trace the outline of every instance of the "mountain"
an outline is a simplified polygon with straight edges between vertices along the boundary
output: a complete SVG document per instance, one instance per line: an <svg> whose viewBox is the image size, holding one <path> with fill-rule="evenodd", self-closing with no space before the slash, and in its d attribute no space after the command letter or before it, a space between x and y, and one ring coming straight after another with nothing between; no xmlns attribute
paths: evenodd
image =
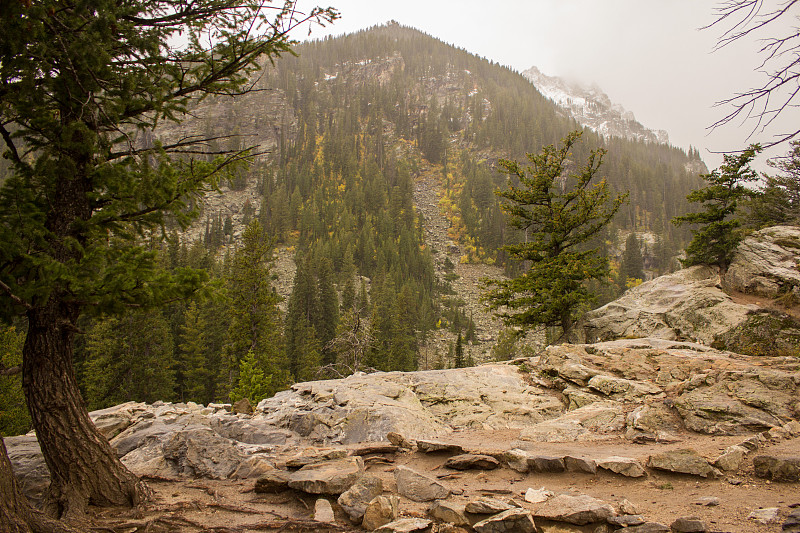
<svg viewBox="0 0 800 533"><path fill-rule="evenodd" d="M567 115L583 126L589 128L604 137L619 137L636 141L643 141L648 143L669 144L668 132L662 130L650 130L637 121L632 113L620 105L612 102L607 94L594 84L588 87L576 82L571 82L559 77L547 76L534 66L522 73L542 94L564 110Z"/></svg>

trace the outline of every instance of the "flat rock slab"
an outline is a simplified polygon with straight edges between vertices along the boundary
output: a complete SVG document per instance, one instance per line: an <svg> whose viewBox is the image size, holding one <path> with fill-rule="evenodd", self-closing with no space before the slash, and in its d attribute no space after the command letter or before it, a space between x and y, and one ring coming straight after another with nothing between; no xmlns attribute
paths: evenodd
<svg viewBox="0 0 800 533"><path fill-rule="evenodd" d="M399 508L399 497L395 495L385 496L380 495L370 501L363 516L362 525L366 530L371 531L384 525L392 522L397 519Z"/></svg>
<svg viewBox="0 0 800 533"><path fill-rule="evenodd" d="M479 454L460 454L448 458L444 465L447 468L459 470L469 470L473 469L484 470L492 470L500 467L500 462L492 456Z"/></svg>
<svg viewBox="0 0 800 533"><path fill-rule="evenodd" d="M291 476L290 472L282 470L274 470L264 474L256 480L254 491L257 493L278 493L288 489Z"/></svg>
<svg viewBox="0 0 800 533"><path fill-rule="evenodd" d="M449 488L437 480L429 476L420 473L410 468L400 465L395 470L395 476L398 493L412 500L419 502L430 501L447 498L451 492Z"/></svg>
<svg viewBox="0 0 800 533"><path fill-rule="evenodd" d="M475 500L470 501L466 504L465 509L466 512L474 514L496 514L516 507L504 501L495 498L487 497L482 497Z"/></svg>
<svg viewBox="0 0 800 533"><path fill-rule="evenodd" d="M361 456L377 454L385 455L397 453L401 448L399 446L389 443L378 442L380 443L366 443L350 450L351 455L357 455Z"/></svg>
<svg viewBox="0 0 800 533"><path fill-rule="evenodd" d="M457 444L431 440L421 440L419 438L416 442L417 450L423 453L439 453L464 454L464 448Z"/></svg>
<svg viewBox="0 0 800 533"><path fill-rule="evenodd" d="M530 512L523 509L515 508L503 512L490 517L473 525L473 529L478 533L536 533L537 529L532 516Z"/></svg>
<svg viewBox="0 0 800 533"><path fill-rule="evenodd" d="M779 508L775 507L776 508L763 508L752 511L748 516L748 519L750 519L765 525L778 522L780 518L779 513Z"/></svg>
<svg viewBox="0 0 800 533"><path fill-rule="evenodd" d="M597 463L595 460L583 457L569 456L565 456L563 459L566 470L570 472L582 472L592 474L596 474L597 470Z"/></svg>
<svg viewBox="0 0 800 533"><path fill-rule="evenodd" d="M418 518L403 518L391 522L375 529L374 529L373 533L410 533L427 529L431 524L430 520Z"/></svg>
<svg viewBox="0 0 800 533"><path fill-rule="evenodd" d="M470 527L470 522L465 513L466 511L465 505L452 502L439 500L434 502L428 509L428 514L433 518L439 521L449 523L458 526Z"/></svg>
<svg viewBox="0 0 800 533"><path fill-rule="evenodd" d="M544 502L535 506L532 512L535 517L581 525L598 522L604 522L609 518L617 514L609 504L587 495L574 496L565 494L561 494L551 498Z"/></svg>
<svg viewBox="0 0 800 533"><path fill-rule="evenodd" d="M564 458L562 457L539 455L533 455L528 457L528 463L529 471L544 473L555 473L564 472L566 469Z"/></svg>
<svg viewBox="0 0 800 533"><path fill-rule="evenodd" d="M298 469L308 465L320 463L327 461L343 458L347 456L347 450L340 448L309 448L302 453L285 460L286 467L292 469Z"/></svg>
<svg viewBox="0 0 800 533"><path fill-rule="evenodd" d="M597 461L597 466L603 469L628 477L638 478L646 476L647 472L638 460L631 458L616 456L611 456Z"/></svg>
<svg viewBox="0 0 800 533"><path fill-rule="evenodd" d="M761 455L753 458L753 462L755 474L758 477L770 479L776 481L795 482L800 480L800 457L780 457Z"/></svg>
<svg viewBox="0 0 800 533"><path fill-rule="evenodd" d="M692 449L668 450L662 453L650 456L648 462L648 466L655 469L677 473L699 476L705 478L718 476L719 472L712 467L699 453Z"/></svg>
<svg viewBox="0 0 800 533"><path fill-rule="evenodd" d="M323 523L335 523L335 518L333 508L328 500L323 498L318 498L315 503L314 518L315 521Z"/></svg>
<svg viewBox="0 0 800 533"><path fill-rule="evenodd" d="M663 524L655 522L647 522L641 525L628 527L629 528L624 529L624 533L671 533L671 528Z"/></svg>
<svg viewBox="0 0 800 533"><path fill-rule="evenodd" d="M294 489L313 494L331 494L338 495L348 490L364 473L363 460L359 457L349 457L305 466L299 470L290 474L289 486Z"/></svg>

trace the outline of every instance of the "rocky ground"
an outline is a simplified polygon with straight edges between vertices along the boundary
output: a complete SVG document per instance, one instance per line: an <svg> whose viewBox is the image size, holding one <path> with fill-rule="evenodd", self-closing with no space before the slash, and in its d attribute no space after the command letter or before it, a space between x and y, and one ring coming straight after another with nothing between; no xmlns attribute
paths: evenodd
<svg viewBox="0 0 800 533"><path fill-rule="evenodd" d="M699 344L653 338L551 347L530 358L453 370L381 373L300 384L260 403L251 415L245 406L129 403L91 414L129 468L148 479L157 497L139 510L91 509L91 528L114 532L207 531L479 531L611 532L628 523L627 531L665 531L683 516L698 520L678 522L675 531L779 532L800 503L797 491L800 472L800 361L795 357L755 357L720 351ZM33 435L6 439L10 458L26 492L35 499L46 485L47 476ZM388 528L394 518L406 520Z"/></svg>

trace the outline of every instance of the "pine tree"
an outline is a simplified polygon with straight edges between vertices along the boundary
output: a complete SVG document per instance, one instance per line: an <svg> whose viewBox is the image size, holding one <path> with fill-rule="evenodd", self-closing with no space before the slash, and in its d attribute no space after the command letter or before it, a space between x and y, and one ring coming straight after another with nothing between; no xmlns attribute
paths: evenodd
<svg viewBox="0 0 800 533"><path fill-rule="evenodd" d="M563 339L569 334L577 314L592 297L586 286L588 280L605 280L608 275L608 262L595 251L580 248L610 222L628 195L611 196L605 179L591 185L606 152L602 149L592 150L586 165L571 173L567 173L571 149L582 134L574 131L564 139L560 147L546 146L540 154L528 154L529 166L524 166L515 161L501 160L499 164L503 172L520 181L520 188L512 182L507 190L497 193L504 200L503 209L510 217L510 225L524 233L524 242L504 247L510 256L525 263L526 271L514 279L490 281L494 288L485 296L492 309L507 308L499 314L507 325L528 328L539 326L561 326Z"/></svg>
<svg viewBox="0 0 800 533"><path fill-rule="evenodd" d="M644 280L644 262L640 247L640 243L634 232L631 232L626 240L625 249L620 267L619 277L621 286L624 287L628 279L635 279Z"/></svg>
<svg viewBox="0 0 800 533"><path fill-rule="evenodd" d="M0 372L0 414L0 437L17 435L26 433L30 428L31 422L22 388L22 377L21 373L22 351L24 340L24 333L13 326L0 327Z"/></svg>
<svg viewBox="0 0 800 533"><path fill-rule="evenodd" d="M466 366L465 363L463 347L463 341L461 333L459 331L457 338L455 346L455 351L454 360L455 368L462 368Z"/></svg>
<svg viewBox="0 0 800 533"><path fill-rule="evenodd" d="M231 392L238 382L238 375L242 359L251 351L265 375L270 377L268 394L273 394L288 385L289 371L283 347L281 332L281 318L278 306L280 298L272 289L270 281L270 270L272 259L272 244L264 233L258 220L254 220L243 232L241 245L234 254L228 282L228 311L230 319L223 356L227 372L223 385Z"/></svg>
<svg viewBox="0 0 800 533"><path fill-rule="evenodd" d="M140 246L138 237L163 228L168 219L185 226L196 212L186 202L215 184L221 171L247 156L241 153L222 154L210 164L207 157L189 158L202 147L203 139L154 142L152 131L158 123L176 121L188 109L191 96L237 94L248 89L249 74L267 58L274 58L289 49L288 30L299 23L292 1L275 8L255 0L183 3L166 0L134 0L123 2L66 2L43 0L35 2L5 2L0 13L0 100L0 132L13 167L0 189L0 290L0 317L26 315L28 326L23 352L24 389L36 434L51 476L47 507L55 515L79 515L90 501L97 505L136 505L150 496L146 486L126 468L90 420L80 394L73 366L73 343L79 317L87 313L119 313L127 306L149 306L194 293L203 280L201 275L183 270L170 274L157 270L155 254ZM16 529L20 522L40 532L46 530L26 513L3 497L0 501L0 529ZM310 19L331 20L334 12L313 10ZM6 468L1 468L0 486L12 487ZM210 47L203 35L217 36ZM176 35L189 36L176 45Z"/></svg>
<svg viewBox="0 0 800 533"><path fill-rule="evenodd" d="M180 340L178 346L179 350L177 359L178 363L176 380L181 401L192 401L205 404L213 400L213 389L209 392L209 385L213 380L215 374L208 360L209 353L208 332L210 325L194 300L189 305L184 316L184 323L180 329Z"/></svg>
<svg viewBox="0 0 800 533"><path fill-rule="evenodd" d="M757 173L750 168L750 163L761 149L758 145L752 145L739 154L725 154L723 164L717 169L701 177L708 183L706 187L692 191L687 197L689 201L702 203L704 210L699 212L686 214L673 219L673 223L678 226L685 224L699 224L700 228L692 230L694 237L686 249L687 258L683 261L684 267L700 264L716 265L725 272L736 248L744 236L740 229L743 224L741 218L736 214L740 203L753 193L745 185L757 180Z"/></svg>
<svg viewBox="0 0 800 533"><path fill-rule="evenodd" d="M230 398L233 403L241 399L246 398L254 405L269 395L272 388L272 376L265 374L262 365L256 356L252 351L248 351L246 355L241 359L239 367L236 385L230 393Z"/></svg>

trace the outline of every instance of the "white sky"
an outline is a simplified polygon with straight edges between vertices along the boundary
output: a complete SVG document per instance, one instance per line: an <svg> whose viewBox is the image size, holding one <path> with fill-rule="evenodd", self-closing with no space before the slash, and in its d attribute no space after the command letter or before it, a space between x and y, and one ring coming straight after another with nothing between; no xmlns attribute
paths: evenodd
<svg viewBox="0 0 800 533"><path fill-rule="evenodd" d="M311 38L349 33L394 20L473 53L520 71L536 65L544 74L571 77L588 83L596 82L613 100L632 112L647 128L667 130L672 144L686 149L691 145L698 147L710 169L719 165L722 156L711 152L741 149L751 142L770 140L770 135L783 132L786 128L749 138L753 125L729 124L710 133L706 128L726 113L715 102L763 83L762 77L754 71L760 64L756 41L752 39L711 53L722 28L698 29L713 21L718 0L496 0L492 2L472 0L336 0L320 1L298 0L301 7L320 5L337 8L342 17L327 28L312 27ZM784 113L783 120L794 126L800 118L797 108ZM781 147L776 154L784 154L789 147ZM775 4L780 0L767 0L767 4Z"/></svg>

